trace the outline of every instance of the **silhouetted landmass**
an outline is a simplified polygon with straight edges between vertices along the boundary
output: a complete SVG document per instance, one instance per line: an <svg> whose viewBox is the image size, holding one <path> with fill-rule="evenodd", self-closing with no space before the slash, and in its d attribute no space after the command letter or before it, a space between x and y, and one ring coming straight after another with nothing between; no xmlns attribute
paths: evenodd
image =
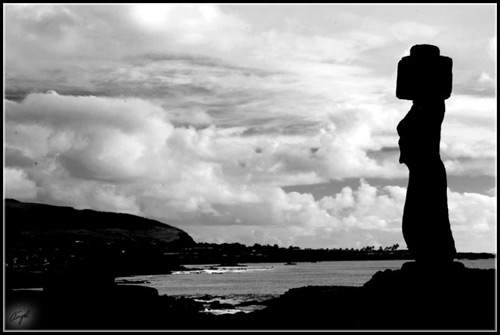
<svg viewBox="0 0 500 335"><path fill-rule="evenodd" d="M161 261L167 264L215 264L234 265L239 263L262 262L305 262L347 260L366 260L409 259L408 250L398 250L399 245L380 247L368 246L360 249L348 248L315 249L294 247L285 247L256 244L248 246L239 243L197 243L184 231L160 222L133 215L102 212L90 210L76 210L72 208L22 202L8 199L5 202L5 215L8 264L19 269L42 270L46 267L64 267L85 258L102 258L112 262L120 274L130 274L145 273L149 271L156 272L161 269L146 268L154 265L155 261ZM458 258L491 258L495 255L484 253L461 253ZM120 269L120 263L124 268Z"/></svg>
<svg viewBox="0 0 500 335"><path fill-rule="evenodd" d="M73 209L73 208L21 202L8 199L5 202L5 216L8 283L16 287L41 287L46 280L54 281L51 276L68 275L88 281L88 277L98 273L100 278L107 277L109 281L118 276L165 273L181 269L183 264L218 264L229 266L244 263L275 262L310 262L356 260L378 260L409 259L410 255L407 250L398 250L399 245L380 247L369 246L362 248L302 249L294 246L284 247L256 244L249 246L238 243L197 243L184 231L160 222L132 215ZM458 258L478 259L496 257L492 254L461 253Z"/></svg>
<svg viewBox="0 0 500 335"><path fill-rule="evenodd" d="M38 287L50 277L71 276L85 280L114 280L115 276L140 274L163 273L182 268L175 256L179 249L196 245L194 240L184 231L160 222L132 215L84 210L33 203L24 203L14 200L6 199L5 204L5 227L7 285L26 287Z"/></svg>
<svg viewBox="0 0 500 335"><path fill-rule="evenodd" d="M5 319L10 320L30 310L31 317L24 320L24 328L45 329L432 329L491 329L494 325L495 270L466 269L458 266L448 271L437 269L417 269L409 263L400 270L378 272L364 287L316 286L293 289L281 296L268 302L265 309L247 314L215 315L205 313L203 303L185 297L159 296L156 289L136 285L148 283L131 280L116 284L115 275L168 273L174 269L182 269L181 264L210 263L231 265L247 262L312 262L332 260L403 259L409 256L406 250L398 250L398 244L383 248L370 246L360 249L306 249L255 244L251 246L234 243L215 244L194 242L190 236L181 230L159 222L130 215L91 211L6 200L5 211L7 263L6 272L6 300ZM485 258L496 257L491 254L463 253L463 258ZM400 296L412 296L412 304L403 303ZM43 287L42 291L18 289L23 287ZM17 323L9 322L7 328L15 328Z"/></svg>

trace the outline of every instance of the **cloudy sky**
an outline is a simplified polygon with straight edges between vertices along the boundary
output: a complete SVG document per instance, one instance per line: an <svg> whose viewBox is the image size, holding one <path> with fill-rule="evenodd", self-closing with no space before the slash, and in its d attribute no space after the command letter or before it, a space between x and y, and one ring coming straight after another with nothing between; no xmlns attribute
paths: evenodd
<svg viewBox="0 0 500 335"><path fill-rule="evenodd" d="M200 242L234 242L324 248L400 245L405 248L400 226L408 178L408 168L399 164L396 127L412 103L395 98L396 64L414 44L435 44L454 61L454 85L442 130L441 154L448 172L450 220L458 251L496 251L496 5L148 5L4 5L4 196L24 201L136 214L180 227Z"/></svg>

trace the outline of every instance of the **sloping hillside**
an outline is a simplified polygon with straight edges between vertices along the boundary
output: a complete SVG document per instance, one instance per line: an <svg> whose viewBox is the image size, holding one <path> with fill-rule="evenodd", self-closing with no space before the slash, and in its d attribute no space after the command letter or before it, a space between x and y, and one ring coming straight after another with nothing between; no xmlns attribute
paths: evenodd
<svg viewBox="0 0 500 335"><path fill-rule="evenodd" d="M8 241L16 236L25 239L38 239L49 240L57 238L79 239L86 238L97 240L103 239L107 242L116 241L122 241L159 244L176 244L180 246L186 246L194 244L193 239L185 232L175 227L156 221L133 215L107 212L100 212L92 210L77 210L73 208L31 203L25 203L10 199L5 199L5 216Z"/></svg>
<svg viewBox="0 0 500 335"><path fill-rule="evenodd" d="M45 270L49 267L64 271L70 268L87 268L82 264L112 268L115 274L133 273L164 272L176 266L178 262L176 251L197 244L184 230L156 221L133 215L87 210L77 210L73 208L31 203L25 203L10 199L5 199L5 222L7 265L16 271L38 271Z"/></svg>

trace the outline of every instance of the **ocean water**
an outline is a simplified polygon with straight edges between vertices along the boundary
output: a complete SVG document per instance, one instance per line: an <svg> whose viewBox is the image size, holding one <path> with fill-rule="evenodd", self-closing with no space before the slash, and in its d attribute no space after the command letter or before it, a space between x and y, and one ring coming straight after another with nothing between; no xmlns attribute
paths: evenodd
<svg viewBox="0 0 500 335"><path fill-rule="evenodd" d="M285 293L288 289L312 285L317 286L361 286L366 282L378 271L388 269L399 269L407 260L387 260L382 261L342 261L309 263L311 262L300 262L293 265L286 265L282 263L250 263L232 267L223 267L215 265L184 265L189 271L179 271L169 275L151 275L117 278L117 282L127 280L131 282L140 281L142 285L156 288L160 295L179 296L190 297L204 303L206 307L206 312L217 314L243 312L250 312L254 310L264 308L263 302ZM481 260L460 260L466 267L486 269L495 267L495 259L485 259ZM214 308L214 303L232 305L232 308Z"/></svg>

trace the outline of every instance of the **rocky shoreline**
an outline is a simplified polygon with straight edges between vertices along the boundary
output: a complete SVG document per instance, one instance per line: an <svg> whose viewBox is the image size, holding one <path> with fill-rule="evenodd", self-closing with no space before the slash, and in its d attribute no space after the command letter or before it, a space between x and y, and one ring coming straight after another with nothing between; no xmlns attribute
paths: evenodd
<svg viewBox="0 0 500 335"><path fill-rule="evenodd" d="M215 299L197 299L159 295L156 289L129 283L125 285L109 284L87 285L82 289L69 285L58 285L42 291L10 290L6 292L6 329L86 329L203 330L208 329L257 330L297 329L328 330L398 329L403 330L494 330L496 326L496 269L487 270L466 268L458 262L446 269L420 268L410 261L398 270L388 270L377 272L363 287L331 286L311 286L293 289L278 297L259 303L266 307L249 313L240 312L232 314L217 315L206 312L207 303L213 303L214 308L235 308L231 305L223 306ZM28 317L20 318L28 310Z"/></svg>
<svg viewBox="0 0 500 335"><path fill-rule="evenodd" d="M377 272L363 287L308 287L290 290L262 313L268 316L273 316L272 326L300 329L307 329L311 327L315 329L393 329L410 330L414 329L459 330L469 330L474 329L483 330L495 328L495 270L468 269L457 263L451 269L419 269L412 263L405 263L402 269Z"/></svg>

